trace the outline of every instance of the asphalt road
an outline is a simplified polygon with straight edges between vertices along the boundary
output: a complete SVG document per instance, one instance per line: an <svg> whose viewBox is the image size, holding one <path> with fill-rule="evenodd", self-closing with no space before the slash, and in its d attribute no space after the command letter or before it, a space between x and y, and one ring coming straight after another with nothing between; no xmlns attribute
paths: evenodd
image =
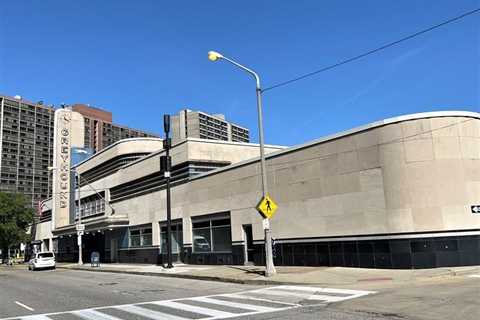
<svg viewBox="0 0 480 320"><path fill-rule="evenodd" d="M460 276L447 276L420 280L406 283L396 284L382 283L370 284L365 287L368 290L378 290L379 294L369 296L368 298L360 300L350 300L336 305L336 309L370 312L386 315L396 315L405 319L438 320L476 320L480 319L480 275L476 274L468 274Z"/></svg>
<svg viewBox="0 0 480 320"><path fill-rule="evenodd" d="M480 275L471 275L425 279L408 283L368 282L321 291L319 287L293 286L257 286L183 279L67 270L54 270L30 272L23 268L0 268L0 319L26 317L32 320L127 320L169 319L173 320L196 319L299 319L386 320L401 319L448 320L452 319L475 320L480 318Z"/></svg>
<svg viewBox="0 0 480 320"><path fill-rule="evenodd" d="M372 320L399 319L394 316L344 309L336 309L336 305L342 306L350 301L371 299L375 294L341 289L324 292L314 292L309 287L267 287L182 279L66 270L54 270L30 272L24 269L10 269L0 268L0 319L27 317L33 320L70 320L91 319L111 320L128 319L142 320L155 319L221 319L225 318L238 319L313 319Z"/></svg>

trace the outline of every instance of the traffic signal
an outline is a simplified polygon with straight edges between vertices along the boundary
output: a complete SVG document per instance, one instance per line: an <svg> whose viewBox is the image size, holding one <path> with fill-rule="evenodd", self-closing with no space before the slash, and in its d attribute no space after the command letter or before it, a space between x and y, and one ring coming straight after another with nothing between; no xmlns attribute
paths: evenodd
<svg viewBox="0 0 480 320"><path fill-rule="evenodd" d="M164 131L167 135L170 131L170 116L169 114L165 114L164 117Z"/></svg>
<svg viewBox="0 0 480 320"><path fill-rule="evenodd" d="M171 157L169 156L160 156L160 170L164 172L166 172L170 171L171 167Z"/></svg>

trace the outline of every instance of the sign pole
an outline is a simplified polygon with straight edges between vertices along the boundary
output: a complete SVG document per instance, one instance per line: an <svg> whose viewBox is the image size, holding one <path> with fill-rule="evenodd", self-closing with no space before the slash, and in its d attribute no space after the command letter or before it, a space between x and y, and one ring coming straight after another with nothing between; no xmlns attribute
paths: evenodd
<svg viewBox="0 0 480 320"><path fill-rule="evenodd" d="M167 221L167 239L166 243L167 247L167 268L173 268L172 259L171 233L171 196L170 192L171 166L171 160L169 151L171 147L171 139L169 138L170 124L170 115L166 114L164 116L164 130L165 134L164 147L166 156L164 176L166 180L166 199Z"/></svg>
<svg viewBox="0 0 480 320"><path fill-rule="evenodd" d="M259 129L260 151L261 165L262 187L263 199L268 196L267 174L266 169L266 163L264 147L263 117L262 112L262 91L260 85L260 81L257 75L257 86L256 90L257 96L258 122ZM266 277L270 277L277 273L273 261L272 246L272 242L270 224L268 217L263 218L263 227L265 235L265 256L266 260L265 262L266 266L265 275Z"/></svg>
<svg viewBox="0 0 480 320"><path fill-rule="evenodd" d="M262 111L262 92L259 75L254 71L229 58L228 58L217 52L209 50L208 57L211 61L215 61L222 59L232 64L253 76L255 78L256 84L257 109L258 113L259 142L260 146L261 173L262 187L262 203L268 196L267 176L264 146L263 118ZM272 242L270 224L268 216L272 214L270 209L268 215L262 214L264 216L263 223L263 227L265 234L265 239L264 243L265 247L265 268L266 266L265 276L269 277L275 274L276 272L273 261L272 248Z"/></svg>
<svg viewBox="0 0 480 320"><path fill-rule="evenodd" d="M80 180L80 173L77 171L75 171L77 176L78 197L78 213L79 211L78 224L77 229L78 229L77 233L77 237L79 254L78 265L83 265L82 252L82 231L80 231L81 227L81 215L82 217L81 210L81 201Z"/></svg>

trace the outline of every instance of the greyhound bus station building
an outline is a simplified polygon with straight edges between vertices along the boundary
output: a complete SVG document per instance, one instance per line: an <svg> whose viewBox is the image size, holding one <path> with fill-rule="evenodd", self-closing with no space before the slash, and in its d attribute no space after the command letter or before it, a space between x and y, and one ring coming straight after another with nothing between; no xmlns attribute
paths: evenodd
<svg viewBox="0 0 480 320"><path fill-rule="evenodd" d="M425 268L474 265L480 264L480 214L473 209L480 204L480 113L446 111L409 115L383 120L293 147L267 146L267 177L271 196L279 207L270 222L275 245L275 264L290 266L338 266L380 268ZM44 202L41 222L36 225L35 239L42 242L43 249L55 250L58 261L76 261L78 257L76 222L80 213L85 227L82 250L85 261L89 261L91 251L99 251L102 262L142 263L162 264L166 255L166 205L165 178L160 169L160 156L164 154L162 140L155 138L134 138L119 141L73 167L70 177L56 170L58 186L68 188L68 202L60 189ZM175 260L191 264L264 264L264 237L262 218L256 210L261 194L259 146L255 144L188 138L172 146L172 246ZM80 177L80 190L76 190L72 171Z"/></svg>

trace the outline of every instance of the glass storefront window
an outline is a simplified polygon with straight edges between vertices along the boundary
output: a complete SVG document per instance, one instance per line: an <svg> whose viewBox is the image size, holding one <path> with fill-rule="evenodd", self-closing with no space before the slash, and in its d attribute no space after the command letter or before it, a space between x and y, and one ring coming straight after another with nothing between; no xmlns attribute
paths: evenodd
<svg viewBox="0 0 480 320"><path fill-rule="evenodd" d="M211 238L210 229L208 228L203 228L199 229L193 229L193 248L194 252L210 252L212 251L211 242Z"/></svg>
<svg viewBox="0 0 480 320"><path fill-rule="evenodd" d="M151 228L149 229L145 229L141 230L141 245L144 246L151 246L152 244L152 230Z"/></svg>
<svg viewBox="0 0 480 320"><path fill-rule="evenodd" d="M213 218L209 220L197 221L192 221L193 249L194 252L231 252L231 230L230 219L224 217L218 218Z"/></svg>
<svg viewBox="0 0 480 320"><path fill-rule="evenodd" d="M231 231L230 226L226 227L222 227L212 228L212 232L213 244L214 251L226 251L230 252L231 250Z"/></svg>
<svg viewBox="0 0 480 320"><path fill-rule="evenodd" d="M129 234L129 245L130 247L134 247L151 246L152 244L152 228L139 228L137 229L130 229Z"/></svg>
<svg viewBox="0 0 480 320"><path fill-rule="evenodd" d="M140 230L131 230L130 233L130 247L136 247L140 246Z"/></svg>
<svg viewBox="0 0 480 320"><path fill-rule="evenodd" d="M172 253L176 254L180 252L183 246L183 230L181 221L172 222L171 229L171 241ZM160 229L161 253L167 253L167 227L165 223L162 223Z"/></svg>

